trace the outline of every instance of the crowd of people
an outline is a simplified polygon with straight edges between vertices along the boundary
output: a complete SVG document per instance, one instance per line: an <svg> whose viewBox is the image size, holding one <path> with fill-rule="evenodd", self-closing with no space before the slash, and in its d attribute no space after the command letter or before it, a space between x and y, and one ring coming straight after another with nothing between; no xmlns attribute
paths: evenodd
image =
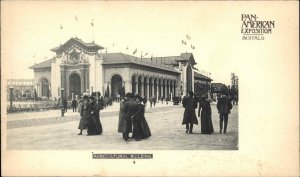
<svg viewBox="0 0 300 177"><path fill-rule="evenodd" d="M151 132L145 117L145 110L147 99L143 98L137 94L127 93L124 97L119 99L120 106L118 128L118 132L122 134L123 140L127 141L131 138L138 142L151 136ZM203 96L200 98L195 98L193 93L191 90L188 96L184 97L182 101L182 104L185 109L184 112L182 124L186 126L186 133L193 134L193 124L198 125L198 120L196 114L196 110L198 107L198 117L200 117L201 129L201 134L210 134L214 132L212 120L212 113L210 103L207 96ZM100 119L100 110L104 109L108 105L102 97L85 95L79 102L78 104L76 100L72 100L73 113L78 106L78 112L80 112L80 120L78 128L81 131L77 134L82 136L83 130L87 130L87 135L102 135L102 125ZM228 121L228 115L232 107L231 101L225 92L218 100L217 106L220 122L220 133L226 134ZM150 98L149 100L151 107L158 101L154 98ZM131 132L131 137L129 135Z"/></svg>

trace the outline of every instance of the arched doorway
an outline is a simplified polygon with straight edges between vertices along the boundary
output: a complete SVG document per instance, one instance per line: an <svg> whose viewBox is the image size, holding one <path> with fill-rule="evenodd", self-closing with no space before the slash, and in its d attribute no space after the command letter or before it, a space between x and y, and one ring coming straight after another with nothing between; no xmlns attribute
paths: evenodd
<svg viewBox="0 0 300 177"><path fill-rule="evenodd" d="M49 95L49 83L48 79L44 78L42 78L40 82L41 86L41 96L44 97L48 97Z"/></svg>
<svg viewBox="0 0 300 177"><path fill-rule="evenodd" d="M111 84L112 88L111 89L112 91L111 96L116 97L119 95L121 95L122 85L122 77L119 75L118 74L114 75L111 79Z"/></svg>
<svg viewBox="0 0 300 177"><path fill-rule="evenodd" d="M69 78L69 97L73 96L72 95L73 92L74 94L75 95L80 95L81 93L81 81L80 76L76 73L74 73L70 75Z"/></svg>
<svg viewBox="0 0 300 177"><path fill-rule="evenodd" d="M13 92L14 94L14 98L18 100L19 99L22 97L21 91L17 89L16 88Z"/></svg>
<svg viewBox="0 0 300 177"><path fill-rule="evenodd" d="M187 68L187 88L186 92L189 93L187 92L192 91L192 83L193 85L192 80L192 70L190 65L188 65Z"/></svg>

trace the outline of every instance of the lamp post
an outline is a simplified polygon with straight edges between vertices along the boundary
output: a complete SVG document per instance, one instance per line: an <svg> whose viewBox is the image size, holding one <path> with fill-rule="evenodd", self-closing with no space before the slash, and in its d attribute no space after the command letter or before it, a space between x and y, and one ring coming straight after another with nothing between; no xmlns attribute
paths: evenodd
<svg viewBox="0 0 300 177"><path fill-rule="evenodd" d="M11 84L9 88L10 92L10 105L9 112L12 112L13 110L12 104L13 100L13 92L14 88Z"/></svg>

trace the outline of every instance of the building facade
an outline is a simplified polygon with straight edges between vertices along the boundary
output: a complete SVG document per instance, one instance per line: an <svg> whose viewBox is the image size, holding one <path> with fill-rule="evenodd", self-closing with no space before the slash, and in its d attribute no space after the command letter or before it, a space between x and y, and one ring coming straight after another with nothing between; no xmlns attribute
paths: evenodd
<svg viewBox="0 0 300 177"><path fill-rule="evenodd" d="M9 87L11 87L13 88L13 92L14 100L23 100L30 99L34 98L34 80L32 79L9 79L8 78L6 87L7 91L7 100L9 100L10 92Z"/></svg>
<svg viewBox="0 0 300 177"><path fill-rule="evenodd" d="M196 72L194 68L196 64L192 53L183 53L178 56L162 57L140 58L122 53L102 53L103 47L95 43L86 43L77 38L72 38L64 44L50 50L56 53L55 57L29 67L34 70L34 85L38 97L47 97L49 93L51 98L57 98L62 96L71 98L75 95L80 95L85 92L100 92L103 96L107 96L117 97L128 92L137 93L144 97L157 97L170 98L174 96L179 96L186 95L190 90L194 90L195 79L198 82L209 82L210 84L211 79Z"/></svg>

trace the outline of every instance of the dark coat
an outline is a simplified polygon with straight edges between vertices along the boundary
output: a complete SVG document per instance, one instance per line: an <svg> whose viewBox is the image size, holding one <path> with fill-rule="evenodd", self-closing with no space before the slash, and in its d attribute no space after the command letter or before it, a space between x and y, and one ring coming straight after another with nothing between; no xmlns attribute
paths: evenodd
<svg viewBox="0 0 300 177"><path fill-rule="evenodd" d="M151 136L151 132L147 122L144 115L145 113L145 106L143 104L139 104L137 107L137 110L134 116L133 121L133 132L132 137L136 139L145 139Z"/></svg>
<svg viewBox="0 0 300 177"><path fill-rule="evenodd" d="M89 101L85 100L84 100L81 106L80 111L80 115L81 117L78 129L87 129L88 127L88 122L90 117L91 111L91 105Z"/></svg>
<svg viewBox="0 0 300 177"><path fill-rule="evenodd" d="M126 120L125 107L126 101L122 100L120 104L119 119L118 128L118 132L125 133L126 131Z"/></svg>
<svg viewBox="0 0 300 177"><path fill-rule="evenodd" d="M197 101L192 97L186 97L184 98L182 103L184 108L185 108L184 115L182 123L183 124L191 123L196 124L198 125L198 121L195 113L195 109L197 108Z"/></svg>
<svg viewBox="0 0 300 177"><path fill-rule="evenodd" d="M218 100L217 105L218 112L221 114L229 114L231 109L232 109L232 105L230 99L226 96L224 96Z"/></svg>
<svg viewBox="0 0 300 177"><path fill-rule="evenodd" d="M77 107L78 105L77 101L75 100L73 100L72 103L72 107Z"/></svg>
<svg viewBox="0 0 300 177"><path fill-rule="evenodd" d="M129 100L127 101L126 102L124 108L125 115L126 119L126 126L125 130L128 132L132 132L132 118L137 110L138 102L134 100Z"/></svg>
<svg viewBox="0 0 300 177"><path fill-rule="evenodd" d="M102 132L102 124L101 126L99 111L100 111L98 103L95 102L91 104L91 112L92 112L89 119L88 126L88 135L100 135Z"/></svg>
<svg viewBox="0 0 300 177"><path fill-rule="evenodd" d="M200 115L200 109L201 111L201 132L204 134L209 134L213 132L214 132L213 127L211 116L211 107L209 102L205 100L200 100L199 105L198 115Z"/></svg>

